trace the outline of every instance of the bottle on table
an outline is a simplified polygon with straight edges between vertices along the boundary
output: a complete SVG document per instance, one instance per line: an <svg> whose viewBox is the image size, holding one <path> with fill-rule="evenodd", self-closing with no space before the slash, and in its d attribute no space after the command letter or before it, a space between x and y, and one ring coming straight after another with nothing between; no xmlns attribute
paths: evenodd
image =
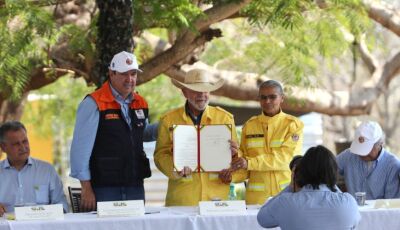
<svg viewBox="0 0 400 230"><path fill-rule="evenodd" d="M237 199L236 196L235 186L232 182L230 185L229 191L228 200L235 200Z"/></svg>

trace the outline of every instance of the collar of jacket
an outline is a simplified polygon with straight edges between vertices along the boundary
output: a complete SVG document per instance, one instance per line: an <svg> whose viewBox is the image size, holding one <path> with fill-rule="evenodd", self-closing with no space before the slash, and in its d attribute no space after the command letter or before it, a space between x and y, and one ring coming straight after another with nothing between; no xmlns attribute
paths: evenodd
<svg viewBox="0 0 400 230"><path fill-rule="evenodd" d="M205 110L204 110L202 115L200 124L207 124L207 122L205 121L212 120L212 115L210 110L210 106L208 104ZM181 111L182 113L182 117L186 122L191 123L192 121L189 115L189 114L186 113L185 106L183 106Z"/></svg>
<svg viewBox="0 0 400 230"><path fill-rule="evenodd" d="M12 167L9 162L8 158L7 158L2 161L3 165L2 163L2 168L7 169L5 168L10 168ZM33 161L31 157L29 156L27 161L25 165L33 165L34 162Z"/></svg>
<svg viewBox="0 0 400 230"><path fill-rule="evenodd" d="M115 100L116 101L112 92L109 81L107 79L107 81L103 83L102 87L99 89L105 93L101 93L100 100L106 102L111 102ZM134 94L133 96L131 92L131 97L134 98Z"/></svg>
<svg viewBox="0 0 400 230"><path fill-rule="evenodd" d="M271 117L270 116L266 116L262 111L261 114L258 118L260 122L264 123L268 123L273 122L280 119L280 118L285 115L284 114L282 111L281 109L280 112L277 114Z"/></svg>

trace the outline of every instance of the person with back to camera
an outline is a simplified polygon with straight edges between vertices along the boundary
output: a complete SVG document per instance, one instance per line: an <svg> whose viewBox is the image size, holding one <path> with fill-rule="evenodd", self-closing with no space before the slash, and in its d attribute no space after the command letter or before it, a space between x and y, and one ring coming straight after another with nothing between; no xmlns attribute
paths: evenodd
<svg viewBox="0 0 400 230"><path fill-rule="evenodd" d="M309 148L295 169L294 178L294 188L293 192L285 190L278 195L267 201L260 210L257 216L258 223L263 227L270 228L279 226L283 230L346 230L355 229L361 217L355 199L348 193L343 193L339 191L336 185L337 177L337 167L335 158L331 151L320 145L318 146Z"/></svg>
<svg viewBox="0 0 400 230"><path fill-rule="evenodd" d="M354 196L358 192L366 192L366 200L400 198L400 161L396 156L383 147L384 141L384 134L378 122L368 121L361 123L355 131L355 136L350 147L338 155L336 158L340 174L344 176L346 187L349 193Z"/></svg>

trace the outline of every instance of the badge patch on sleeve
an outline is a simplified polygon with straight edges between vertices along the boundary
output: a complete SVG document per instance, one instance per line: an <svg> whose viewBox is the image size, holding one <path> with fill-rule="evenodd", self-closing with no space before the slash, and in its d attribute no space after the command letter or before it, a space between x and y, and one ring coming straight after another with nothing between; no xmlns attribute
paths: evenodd
<svg viewBox="0 0 400 230"><path fill-rule="evenodd" d="M137 110L135 110L135 113L138 119L144 119L145 118L144 111L141 109Z"/></svg>
<svg viewBox="0 0 400 230"><path fill-rule="evenodd" d="M299 135L297 134L293 134L292 137L293 142L294 141L298 141L299 139Z"/></svg>

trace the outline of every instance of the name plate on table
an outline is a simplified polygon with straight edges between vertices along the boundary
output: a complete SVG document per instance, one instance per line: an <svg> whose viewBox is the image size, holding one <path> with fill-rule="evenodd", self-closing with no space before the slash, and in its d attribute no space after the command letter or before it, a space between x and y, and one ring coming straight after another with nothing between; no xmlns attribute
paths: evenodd
<svg viewBox="0 0 400 230"><path fill-rule="evenodd" d="M200 215L218 215L237 214L246 214L246 205L244 200L239 200L237 201L200 201L199 203Z"/></svg>
<svg viewBox="0 0 400 230"><path fill-rule="evenodd" d="M145 211L144 205L144 201L142 200L131 200L127 201L117 201L101 202L97 202L97 215L100 217L107 217L128 216L137 216L144 215Z"/></svg>
<svg viewBox="0 0 400 230"><path fill-rule="evenodd" d="M52 205L41 205L35 206L19 207L15 207L15 219L18 220L42 220L46 219L47 220L64 219L63 208L62 204L54 204Z"/></svg>

